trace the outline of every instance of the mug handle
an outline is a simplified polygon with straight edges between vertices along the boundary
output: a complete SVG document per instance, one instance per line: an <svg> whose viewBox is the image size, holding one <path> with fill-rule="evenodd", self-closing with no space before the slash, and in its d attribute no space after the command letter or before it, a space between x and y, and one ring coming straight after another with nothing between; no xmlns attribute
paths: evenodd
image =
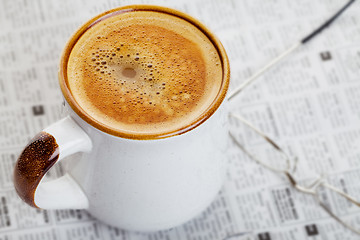
<svg viewBox="0 0 360 240"><path fill-rule="evenodd" d="M72 154L79 152L89 152L92 148L92 143L89 137L75 121L70 117L66 117L43 130L32 139L20 155L15 165L14 172L14 185L18 194L26 203L35 208L52 209L86 209L89 205L88 199L81 188L71 176L67 173L62 177L46 182L41 183L44 176L56 162Z"/></svg>

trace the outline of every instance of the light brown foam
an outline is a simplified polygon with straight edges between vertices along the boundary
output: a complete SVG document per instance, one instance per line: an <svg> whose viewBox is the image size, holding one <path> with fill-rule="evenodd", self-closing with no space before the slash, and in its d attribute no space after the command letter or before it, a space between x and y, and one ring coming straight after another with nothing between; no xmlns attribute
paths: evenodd
<svg viewBox="0 0 360 240"><path fill-rule="evenodd" d="M67 71L69 87L73 96L78 103L87 113L98 121L112 128L122 132L148 134L159 134L173 131L189 124L206 111L218 94L222 81L222 68L220 59L216 49L207 37L197 28L186 21L177 17L163 13L148 11L136 11L123 13L107 18L97 23L87 30L74 46L69 58Z"/></svg>

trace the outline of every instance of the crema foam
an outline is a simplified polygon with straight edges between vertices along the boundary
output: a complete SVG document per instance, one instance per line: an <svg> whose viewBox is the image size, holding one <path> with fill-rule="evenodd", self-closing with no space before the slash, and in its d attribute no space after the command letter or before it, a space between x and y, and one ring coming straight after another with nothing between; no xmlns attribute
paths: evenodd
<svg viewBox="0 0 360 240"><path fill-rule="evenodd" d="M204 33L195 26L182 18L169 14L153 11L143 11L139 10L113 14L94 23L78 40L71 51L67 66L67 84L75 100L82 109L95 120L116 131L132 134L164 134L184 128L206 113L219 92L222 84L223 71L220 58L216 48Z"/></svg>

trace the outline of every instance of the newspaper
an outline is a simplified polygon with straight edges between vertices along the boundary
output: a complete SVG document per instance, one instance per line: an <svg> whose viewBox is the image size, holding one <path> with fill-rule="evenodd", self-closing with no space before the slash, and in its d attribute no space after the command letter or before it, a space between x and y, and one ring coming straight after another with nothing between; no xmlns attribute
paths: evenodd
<svg viewBox="0 0 360 240"><path fill-rule="evenodd" d="M136 3L156 4L171 7L188 13L203 22L219 37L226 49L231 63L231 90L273 58L311 31L345 4L346 0L279 0L275 1L257 0L228 0L150 1L146 0L128 1L94 0L0 0L0 240L36 239L41 240L84 239L125 240L220 240L233 235L232 239L255 239L262 240L285 239L360 239L329 216L312 197L300 193L293 189L285 179L251 160L234 144L230 145L227 177L224 186L216 199L204 213L184 225L165 231L150 233L137 233L114 228L101 223L82 210L69 210L49 211L33 209L24 204L14 191L12 180L12 170L18 156L25 145L41 129L63 117L61 109L62 98L57 79L57 71L60 53L69 37L80 25L93 16L111 8ZM229 106L230 110L239 114L275 139L290 154L299 158L297 174L300 181L309 181L317 174L326 172L331 182L356 198L360 198L360 3L356 1L332 26L264 75L235 98ZM230 121L232 131L245 142L246 146L255 148L266 157L266 146L257 143L257 139L236 121ZM324 196L339 215L356 222L360 230L360 210L335 201L332 194ZM50 175L55 178L65 173L59 165Z"/></svg>

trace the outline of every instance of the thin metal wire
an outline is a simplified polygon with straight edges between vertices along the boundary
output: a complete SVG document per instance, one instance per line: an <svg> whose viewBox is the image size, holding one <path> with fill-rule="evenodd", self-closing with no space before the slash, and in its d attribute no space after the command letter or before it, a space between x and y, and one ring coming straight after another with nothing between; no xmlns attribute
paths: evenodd
<svg viewBox="0 0 360 240"><path fill-rule="evenodd" d="M346 4L326 21L314 30L292 46L286 49L286 50L276 57L263 67L252 75L252 76L247 79L228 95L227 100L229 101L232 99L251 83L261 76L268 70L277 64L282 60L284 59L301 46L307 43L316 36L320 33L326 28L330 26L343 12L355 2L355 0L351 0Z"/></svg>
<svg viewBox="0 0 360 240"><path fill-rule="evenodd" d="M269 169L276 173L284 174L287 178L293 188L302 193L312 195L318 202L321 207L332 217L338 222L347 228L355 233L360 235L360 231L355 228L344 221L327 207L327 205L321 201L318 190L321 186L330 190L344 198L354 204L355 206L360 207L360 202L353 197L345 193L341 190L332 185L325 181L324 176L321 176L308 186L301 186L296 180L294 176L294 172L290 171L290 159L286 153L282 149L278 144L263 132L252 125L244 119L237 115L231 113L230 117L231 115L240 121L246 126L252 130L270 144L277 151L287 158L287 161L289 161L288 168L283 169L279 169L275 167L269 165L262 161L257 158L242 145L230 131L229 134L234 143L253 160L262 166ZM294 164L294 169L296 168L297 160Z"/></svg>
<svg viewBox="0 0 360 240"><path fill-rule="evenodd" d="M255 132L260 136L266 140L271 146L279 152L284 160L285 160L286 166L284 169L278 169L271 166L259 160L253 155L245 149L243 148L241 144L237 144L240 148L250 156L256 161L267 168L273 171L278 172L290 171L291 169L290 157L283 151L281 149L279 145L278 145L271 139L267 136L260 130L255 127L249 122L240 116L234 113L231 113L228 115L240 121ZM237 142L236 138L234 136L230 131L229 133L230 137L236 142Z"/></svg>
<svg viewBox="0 0 360 240"><path fill-rule="evenodd" d="M332 217L338 222L353 232L359 235L360 235L360 230L358 230L349 224L344 221L334 213L328 207L325 203L321 201L319 196L320 195L316 194L314 195L318 202L321 207ZM342 196L356 205L359 206L359 202L350 200L353 199L352 197L344 193L340 190L331 185L321 185L327 188L329 188L329 186L331 186L331 189L336 189L335 193L336 192L338 193Z"/></svg>
<svg viewBox="0 0 360 240"><path fill-rule="evenodd" d="M299 42L290 47L278 56L272 60L266 65L241 84L233 91L228 95L227 100L229 101L242 91L242 90L259 77L265 73L265 72L278 63L302 45L301 42Z"/></svg>
<svg viewBox="0 0 360 240"><path fill-rule="evenodd" d="M301 42L303 44L307 42L323 31L324 29L328 27L345 11L348 7L356 1L354 0L350 0L349 2L340 9L331 17L316 29L311 33L302 39Z"/></svg>

